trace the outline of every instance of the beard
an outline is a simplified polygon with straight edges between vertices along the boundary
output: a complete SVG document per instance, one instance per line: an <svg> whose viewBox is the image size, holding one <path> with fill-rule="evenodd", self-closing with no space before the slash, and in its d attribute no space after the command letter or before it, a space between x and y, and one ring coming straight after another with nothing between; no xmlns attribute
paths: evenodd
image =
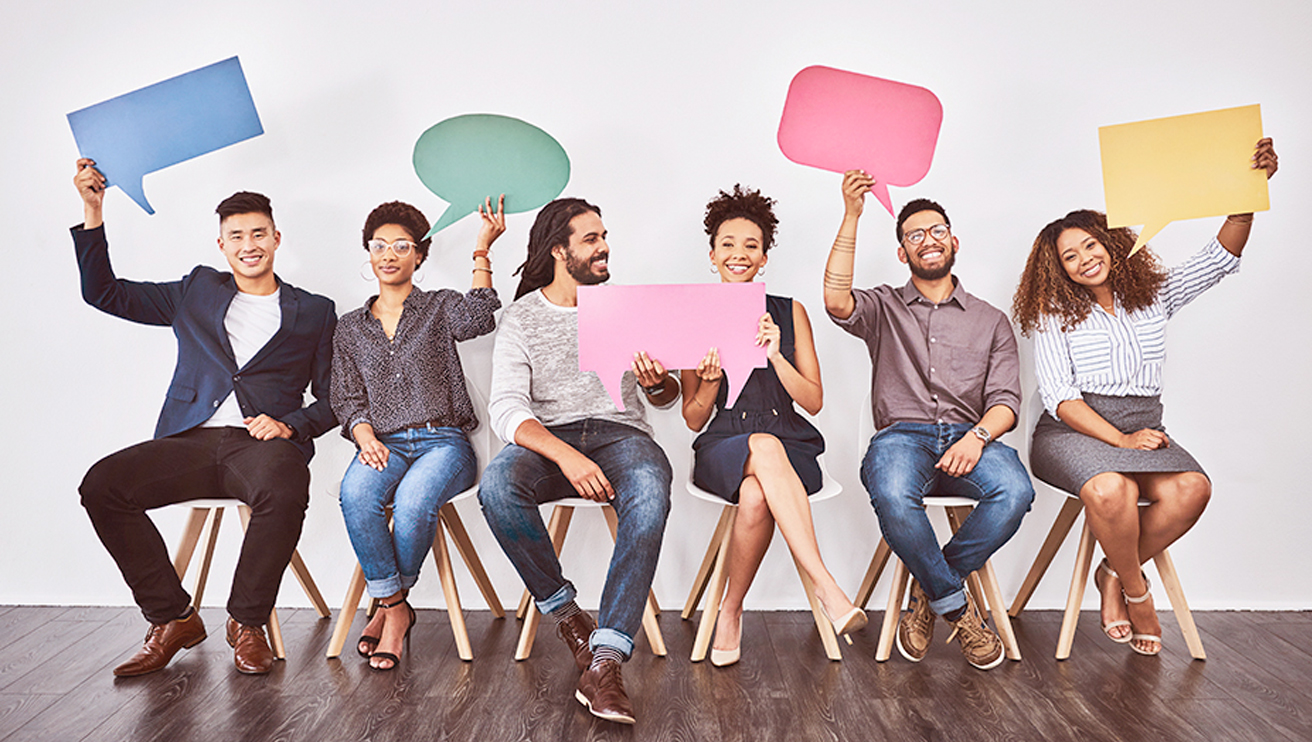
<svg viewBox="0 0 1312 742"><path fill-rule="evenodd" d="M593 285L606 282L610 277L608 269L599 274L593 272L591 268L593 258L600 257L595 255L585 259L576 258L572 252L567 251L565 265L567 271L571 277L581 285Z"/></svg>
<svg viewBox="0 0 1312 742"><path fill-rule="evenodd" d="M914 258L908 253L908 265L913 275L921 280L932 281L941 279L950 274L955 262L955 249L948 247L944 248L948 253L946 258L941 267L933 269L924 268L917 262L918 258Z"/></svg>

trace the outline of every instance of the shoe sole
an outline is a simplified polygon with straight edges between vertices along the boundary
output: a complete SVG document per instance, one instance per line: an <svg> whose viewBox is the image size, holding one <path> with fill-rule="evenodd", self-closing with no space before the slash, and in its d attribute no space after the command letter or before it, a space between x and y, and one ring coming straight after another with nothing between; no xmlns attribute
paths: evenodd
<svg viewBox="0 0 1312 742"><path fill-rule="evenodd" d="M899 653L903 658L914 663L918 663L923 659L925 655L921 655L920 657L915 657L904 648L901 640L900 631L895 633L895 643Z"/></svg>
<svg viewBox="0 0 1312 742"><path fill-rule="evenodd" d="M973 667L982 671L986 671L994 668L1001 664L1006 657L1005 651L1000 653L998 657L992 661L983 665L974 663L968 659L968 663Z"/></svg>
<svg viewBox="0 0 1312 742"><path fill-rule="evenodd" d="M636 719L627 715L617 714L609 714L598 711L592 707L589 699L580 691L576 690L575 698L588 709L590 713L596 717L604 720L632 725L636 723Z"/></svg>

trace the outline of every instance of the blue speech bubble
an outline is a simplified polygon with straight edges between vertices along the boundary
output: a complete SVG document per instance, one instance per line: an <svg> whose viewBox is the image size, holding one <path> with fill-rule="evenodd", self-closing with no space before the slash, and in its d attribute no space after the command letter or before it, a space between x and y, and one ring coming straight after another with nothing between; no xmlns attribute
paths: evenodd
<svg viewBox="0 0 1312 742"><path fill-rule="evenodd" d="M81 156L95 161L97 169L106 177L106 186L116 185L149 214L155 213L145 195L142 181L145 175L264 133L237 56L67 114Z"/></svg>
<svg viewBox="0 0 1312 742"><path fill-rule="evenodd" d="M495 204L501 194L505 195L504 210L506 214L527 212L543 206L562 192L570 177L569 159L563 147L545 131L519 119L493 114L467 114L444 120L424 131L414 147L413 162L416 173L427 188L450 204L428 233L426 238L473 212L488 198Z"/></svg>

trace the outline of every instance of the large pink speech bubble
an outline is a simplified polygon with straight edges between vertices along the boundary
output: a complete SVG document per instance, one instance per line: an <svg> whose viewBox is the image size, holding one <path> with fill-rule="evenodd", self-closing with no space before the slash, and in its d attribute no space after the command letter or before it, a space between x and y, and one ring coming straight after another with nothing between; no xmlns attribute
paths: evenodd
<svg viewBox="0 0 1312 742"><path fill-rule="evenodd" d="M783 154L793 162L835 172L860 169L877 179L872 192L892 215L894 211L887 186L907 187L920 181L929 170L942 120L942 105L936 96L926 88L822 66L811 66L800 71L791 81L780 124L777 140Z"/></svg>
<svg viewBox="0 0 1312 742"><path fill-rule="evenodd" d="M753 369L766 366L765 348L754 343L759 320L765 312L765 285L757 283L737 284L704 284L613 286L580 286L578 292L578 334L580 371L596 371L619 410L625 409L620 391L623 373L631 369L634 353L644 351L670 369L694 369L712 346L719 349L721 365L729 379L728 403L731 408Z"/></svg>

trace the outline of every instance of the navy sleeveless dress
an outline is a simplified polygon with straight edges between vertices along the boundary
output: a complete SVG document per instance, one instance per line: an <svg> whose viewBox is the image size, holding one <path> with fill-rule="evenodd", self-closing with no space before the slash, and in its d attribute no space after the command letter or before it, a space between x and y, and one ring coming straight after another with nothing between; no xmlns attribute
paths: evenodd
<svg viewBox="0 0 1312 742"><path fill-rule="evenodd" d="M748 438L754 433L771 433L783 443L789 460L810 495L819 491L824 483L817 459L825 447L821 433L799 414L771 364L765 367L754 369L733 408L726 408L728 384L722 380L717 396L715 413L704 432L695 439L693 480L698 487L716 494L730 502L737 502L745 464L749 456ZM794 362L793 302L791 298L767 295L767 310L781 332L780 352L790 363Z"/></svg>

